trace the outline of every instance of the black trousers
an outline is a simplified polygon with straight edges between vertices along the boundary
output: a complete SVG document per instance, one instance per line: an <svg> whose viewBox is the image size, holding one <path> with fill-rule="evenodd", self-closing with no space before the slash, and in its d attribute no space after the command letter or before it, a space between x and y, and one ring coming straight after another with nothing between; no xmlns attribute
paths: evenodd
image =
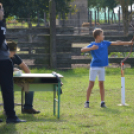
<svg viewBox="0 0 134 134"><path fill-rule="evenodd" d="M2 94L3 99L4 103L4 108L8 119L9 118L13 118L17 115L15 115L14 106L14 99L13 84L13 64L11 60L9 59L5 60L0 60L0 83Z"/></svg>

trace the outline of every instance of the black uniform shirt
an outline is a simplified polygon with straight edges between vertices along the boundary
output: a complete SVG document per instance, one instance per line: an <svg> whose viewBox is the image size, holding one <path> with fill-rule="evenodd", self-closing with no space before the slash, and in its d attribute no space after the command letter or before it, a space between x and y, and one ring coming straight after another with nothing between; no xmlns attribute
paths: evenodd
<svg viewBox="0 0 134 134"><path fill-rule="evenodd" d="M0 21L0 60L7 59L9 59L9 54L8 47L6 43L6 27L4 21Z"/></svg>
<svg viewBox="0 0 134 134"><path fill-rule="evenodd" d="M14 64L20 65L22 63L22 59L16 54L15 53L14 57L11 58L14 66Z"/></svg>

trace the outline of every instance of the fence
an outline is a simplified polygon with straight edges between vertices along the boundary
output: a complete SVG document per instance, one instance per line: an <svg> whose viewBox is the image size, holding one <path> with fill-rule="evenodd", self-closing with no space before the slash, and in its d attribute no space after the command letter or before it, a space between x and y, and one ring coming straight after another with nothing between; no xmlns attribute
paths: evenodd
<svg viewBox="0 0 134 134"><path fill-rule="evenodd" d="M109 8L99 10L95 8L84 10L84 12L79 12L79 11L75 13L69 12L71 13L58 13L56 19L56 23L57 27L64 27L63 29L66 27L73 27L73 34L89 34L91 35L94 28L98 27L102 28L106 32L110 30L112 31L107 34L111 33L113 35L122 34L123 36L123 26L122 13L120 7L116 10L116 11L108 9ZM34 19L25 18L23 19L7 19L7 28L19 28L38 27L49 27L50 25L50 20L45 16L49 16L45 13L44 14L44 18L40 18L38 17ZM129 28L129 31L132 31L132 28ZM72 33L71 31L70 33Z"/></svg>
<svg viewBox="0 0 134 134"><path fill-rule="evenodd" d="M62 40L60 40L61 37L57 37L57 41L62 44L62 47L64 44L64 50L62 50L63 56L61 56L59 61L57 61L61 64L63 64L64 68L71 68L74 64L76 65L85 64L89 64L91 60L91 57L84 55L82 55L81 51L81 47L85 46L95 39L92 38L94 37L82 36L76 35L78 36L68 36L64 37L62 36ZM126 46L110 46L108 51L110 55L111 52L130 52L130 47ZM106 37L106 40L113 40L111 41L120 40L129 40L133 37L121 37L113 36L115 37L108 36L110 37ZM109 62L112 63L118 63L116 64L120 65L120 63L123 58L124 57L120 58L111 57L110 59L109 57ZM126 62L126 63L131 65L133 68L134 64L134 58L129 58ZM71 50L67 47L70 47L71 45ZM65 49L67 53L68 52L69 53L63 54L65 53ZM134 52L134 47L133 50ZM74 44L76 45L73 45Z"/></svg>
<svg viewBox="0 0 134 134"><path fill-rule="evenodd" d="M50 30L49 28L41 27L34 27L31 29L24 28L8 29L7 32L7 37L11 39L16 38L18 39L18 45L20 49L18 53L21 58L32 68L34 67L38 68L47 67L45 68L50 68L50 51L51 53L50 44ZM89 64L91 60L92 59L88 56L82 55L80 49L88 43L92 42L94 40L92 36L86 35L78 35L72 34L73 32L73 27L58 27L56 30L58 34L56 36L56 57L57 61L56 65L58 69L70 69L75 63L75 65L84 64ZM120 40L124 40L126 41L131 39L132 37L121 36L114 34L116 35L110 36L106 35L106 40L112 40L110 41ZM129 52L130 48L125 46L123 47L113 47L113 46L109 48L109 53L114 52ZM114 58L109 58L110 63L117 63L119 64L122 58L116 58L112 57ZM125 62L133 66L134 64L134 59L130 58ZM66 34L66 33L70 33L71 34ZM78 45L73 45L73 44L77 44Z"/></svg>
<svg viewBox="0 0 134 134"><path fill-rule="evenodd" d="M58 13L56 21L56 25L59 26L66 27L71 26L75 27L76 31L79 31L76 29L80 28L82 29L78 32L82 33L84 31L83 28L86 29L86 33L89 33L89 28L93 26L104 25L116 24L120 26L122 23L122 16L120 7L118 13L108 9L103 10L105 9L100 10L93 8L92 9L88 9L86 10L87 12L79 12L79 11L75 13L70 12L68 13ZM6 20L8 29L9 28L17 28L15 27L24 28L29 27L30 25L34 27L36 26L40 26L49 27L50 25L49 18L46 18L46 13L44 13L44 18L40 18L38 17L33 19L31 18L18 18L8 19Z"/></svg>
<svg viewBox="0 0 134 134"><path fill-rule="evenodd" d="M96 9L87 9L87 12L79 12L79 11L75 13L71 13L71 11L69 14L65 13L59 13L56 21L57 26L64 27L73 26L74 28L74 33L77 34L91 34L92 30L97 27L100 27L105 29L105 31L108 31L110 26L112 26L111 32L116 32L114 31L123 32L123 19L122 12L120 7L116 8L116 10L111 10L107 8L105 9L100 10ZM133 20L132 18L132 22L133 24ZM131 12L128 13L131 14ZM132 29L131 27L130 30Z"/></svg>
<svg viewBox="0 0 134 134"><path fill-rule="evenodd" d="M96 25L98 21L99 24L117 24L122 22L122 13L120 7L119 8L116 12L113 10L107 9L109 8L103 9L97 9L91 8L93 9L87 9L87 12L79 12L79 11L75 13L71 13L71 12L68 14L64 13L60 14L59 12L58 16L58 20L62 22L59 23L59 25L64 26L62 25L69 26L78 26L79 20L81 26L83 22L94 22Z"/></svg>

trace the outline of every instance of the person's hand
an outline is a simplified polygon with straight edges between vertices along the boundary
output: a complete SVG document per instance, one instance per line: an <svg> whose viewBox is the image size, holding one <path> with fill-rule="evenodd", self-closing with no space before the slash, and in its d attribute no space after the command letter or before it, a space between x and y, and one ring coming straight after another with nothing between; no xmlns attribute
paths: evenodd
<svg viewBox="0 0 134 134"><path fill-rule="evenodd" d="M134 43L134 36L132 40L131 39L132 44L130 45L133 45Z"/></svg>
<svg viewBox="0 0 134 134"><path fill-rule="evenodd" d="M132 39L133 40L129 41L129 44L132 45L134 44L134 40Z"/></svg>
<svg viewBox="0 0 134 134"><path fill-rule="evenodd" d="M131 45L133 45L134 43L134 36L133 39L128 43Z"/></svg>
<svg viewBox="0 0 134 134"><path fill-rule="evenodd" d="M92 50L97 50L98 48L98 46L97 45L93 45L92 48Z"/></svg>

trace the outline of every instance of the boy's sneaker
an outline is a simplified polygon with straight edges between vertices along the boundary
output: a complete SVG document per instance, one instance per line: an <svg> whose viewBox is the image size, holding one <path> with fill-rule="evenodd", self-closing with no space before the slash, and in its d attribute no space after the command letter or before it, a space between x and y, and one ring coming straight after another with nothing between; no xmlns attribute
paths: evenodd
<svg viewBox="0 0 134 134"><path fill-rule="evenodd" d="M101 106L101 108L107 108L104 101L103 103L102 101Z"/></svg>
<svg viewBox="0 0 134 134"><path fill-rule="evenodd" d="M85 102L84 107L85 108L89 108L89 102Z"/></svg>

